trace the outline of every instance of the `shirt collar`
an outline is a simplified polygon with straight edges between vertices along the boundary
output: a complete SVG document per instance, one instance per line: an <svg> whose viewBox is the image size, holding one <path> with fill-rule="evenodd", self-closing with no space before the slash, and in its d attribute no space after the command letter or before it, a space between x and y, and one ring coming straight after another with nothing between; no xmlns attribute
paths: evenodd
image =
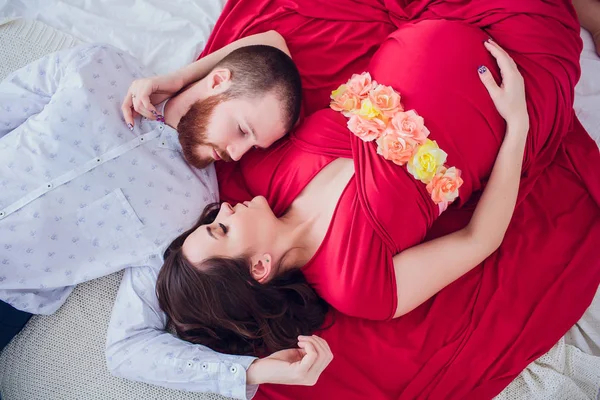
<svg viewBox="0 0 600 400"><path fill-rule="evenodd" d="M163 128L160 136L159 137L159 147L168 149L180 152L182 152L182 148L178 138L178 133L175 129L168 125L162 122L152 121L155 124L160 124ZM169 100L168 99L156 107L157 111L164 116L164 111L166 104Z"/></svg>

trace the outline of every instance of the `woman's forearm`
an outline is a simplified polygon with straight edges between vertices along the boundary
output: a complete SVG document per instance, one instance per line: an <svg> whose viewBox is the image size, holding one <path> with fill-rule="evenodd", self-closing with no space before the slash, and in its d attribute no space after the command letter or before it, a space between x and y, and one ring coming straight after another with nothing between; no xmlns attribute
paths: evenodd
<svg viewBox="0 0 600 400"><path fill-rule="evenodd" d="M524 149L529 125L524 121L513 124L508 123L505 138L502 144L488 182L475 210L472 218L466 229L467 233L473 236L474 240L482 239L490 248L490 253L496 250L500 245L503 239L515 208L522 168Z"/></svg>
<svg viewBox="0 0 600 400"><path fill-rule="evenodd" d="M199 80L206 76L222 59L233 51L242 47L254 45L266 45L274 47L290 55L289 50L283 37L275 31L270 31L259 34L248 36L231 43L224 47L170 74L173 79L181 80L183 87Z"/></svg>

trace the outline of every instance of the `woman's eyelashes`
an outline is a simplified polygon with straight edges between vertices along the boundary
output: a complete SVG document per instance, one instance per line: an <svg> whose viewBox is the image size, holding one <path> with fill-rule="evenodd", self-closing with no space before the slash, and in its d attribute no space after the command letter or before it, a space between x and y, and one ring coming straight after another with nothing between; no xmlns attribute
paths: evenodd
<svg viewBox="0 0 600 400"><path fill-rule="evenodd" d="M221 228L224 235L227 235L228 231L228 226L227 228L224 224L220 223L218 224L220 228Z"/></svg>

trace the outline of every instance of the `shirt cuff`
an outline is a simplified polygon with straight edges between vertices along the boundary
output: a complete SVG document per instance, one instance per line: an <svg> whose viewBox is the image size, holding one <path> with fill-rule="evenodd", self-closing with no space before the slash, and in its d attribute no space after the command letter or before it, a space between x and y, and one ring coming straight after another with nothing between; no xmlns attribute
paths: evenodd
<svg viewBox="0 0 600 400"><path fill-rule="evenodd" d="M241 380L243 382L243 386L238 387L234 388L233 394L235 398L249 400L253 398L257 392L259 385L253 384L247 384L246 379L247 375L247 371L250 366L257 358L255 357L244 356L240 356L238 362L243 368L246 372Z"/></svg>

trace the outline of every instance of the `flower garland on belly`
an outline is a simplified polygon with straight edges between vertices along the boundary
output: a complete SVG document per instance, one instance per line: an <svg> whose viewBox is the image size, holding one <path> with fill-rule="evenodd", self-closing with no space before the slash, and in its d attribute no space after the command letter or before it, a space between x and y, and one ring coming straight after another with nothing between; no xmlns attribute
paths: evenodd
<svg viewBox="0 0 600 400"><path fill-rule="evenodd" d="M447 155L436 143L428 138L430 132L424 124L424 119L413 110L404 111L399 93L389 86L379 84L371 78L370 74L366 72L361 74L355 74L345 83L332 92L330 107L334 110L340 112L349 119L347 125L349 130L365 142L376 141L378 154L400 166L406 165L408 172L416 179L427 185L427 190L435 204L437 204L441 214L458 196L460 187L463 183L460 170L455 167L445 166Z"/></svg>

